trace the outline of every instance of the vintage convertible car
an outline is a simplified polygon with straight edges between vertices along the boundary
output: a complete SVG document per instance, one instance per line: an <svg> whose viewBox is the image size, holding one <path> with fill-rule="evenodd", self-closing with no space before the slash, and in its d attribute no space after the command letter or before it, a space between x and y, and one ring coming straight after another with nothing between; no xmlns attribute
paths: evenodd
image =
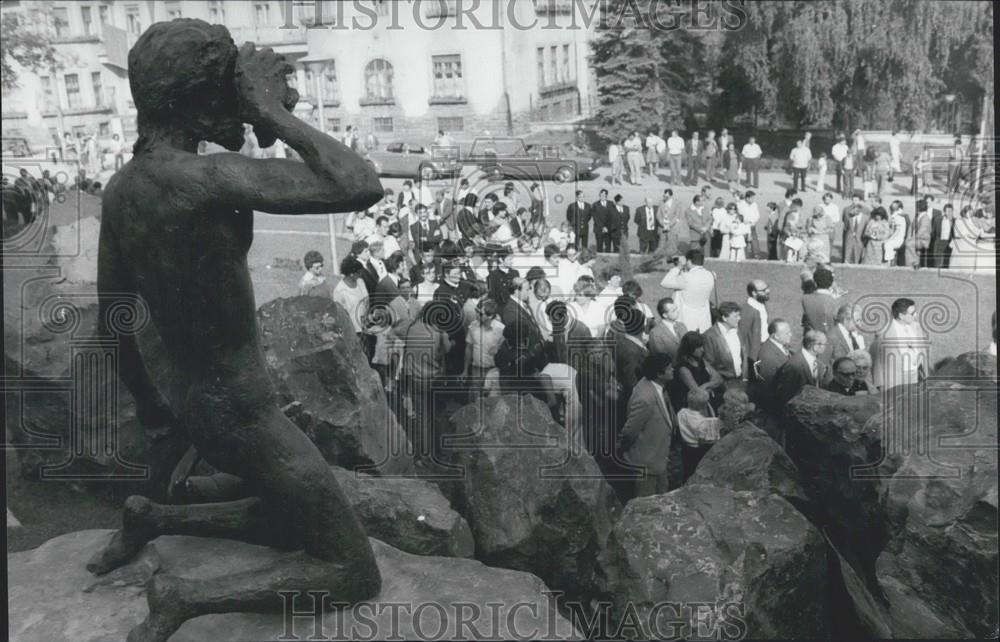
<svg viewBox="0 0 1000 642"><path fill-rule="evenodd" d="M462 166L459 162L459 147L426 146L403 142L395 142L387 145L384 150L370 150L365 156L380 176L404 177L422 180L431 180L441 177L455 177L461 173Z"/></svg>
<svg viewBox="0 0 1000 642"><path fill-rule="evenodd" d="M574 151L570 145L525 145L524 140L520 138L478 138L474 141L469 154L461 160L466 164L473 164L495 179L552 180L565 183L580 178L590 178L601 163L600 157Z"/></svg>

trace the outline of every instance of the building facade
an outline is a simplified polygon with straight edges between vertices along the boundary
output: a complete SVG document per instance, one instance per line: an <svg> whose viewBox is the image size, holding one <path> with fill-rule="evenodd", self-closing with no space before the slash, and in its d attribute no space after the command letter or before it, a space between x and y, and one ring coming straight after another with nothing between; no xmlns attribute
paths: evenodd
<svg viewBox="0 0 1000 642"><path fill-rule="evenodd" d="M4 92L3 121L4 138L45 132L55 145L64 132L97 133L102 139L118 132L130 143L135 137L135 111L128 86L126 53L141 33L152 23L184 16L227 25L237 45L250 41L284 54L296 67L294 81L302 97L294 113L330 133L342 132L349 124L364 133L374 132L380 141L401 140L429 141L441 129L459 141L485 134L502 135L523 133L531 122L571 123L589 117L597 94L588 62L590 42L597 26L596 0L419 0L394 2L387 0L116 0L110 1L4 0L3 13L18 12L49 34L59 63L55 69L19 73L18 88Z"/></svg>

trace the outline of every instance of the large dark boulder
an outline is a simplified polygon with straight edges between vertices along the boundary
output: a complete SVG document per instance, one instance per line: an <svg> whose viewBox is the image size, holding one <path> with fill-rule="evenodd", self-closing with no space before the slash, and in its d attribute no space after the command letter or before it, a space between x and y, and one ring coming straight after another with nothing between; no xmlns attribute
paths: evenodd
<svg viewBox="0 0 1000 642"><path fill-rule="evenodd" d="M346 468L383 475L407 475L415 472L412 457L407 454L408 440L387 404L385 393L377 374L368 364L346 312L331 300L318 297L301 296L274 300L262 306L257 313L262 345L268 369L283 404L299 402L292 419L314 442L328 462Z"/></svg>
<svg viewBox="0 0 1000 642"><path fill-rule="evenodd" d="M808 386L787 406L786 443L787 451L800 473L804 488L816 507L817 518L845 554L857 556L864 576L872 578L875 559L887 541L887 526L880 506L877 474L869 474L868 481L861 481L859 467L874 467L880 463L882 446L879 429L868 420L881 414L881 396L873 395L847 397Z"/></svg>
<svg viewBox="0 0 1000 642"><path fill-rule="evenodd" d="M829 626L826 605L826 545L820 532L788 502L776 495L694 484L660 495L630 500L616 526L601 560L614 606L613 622L623 622L632 610L640 627L634 638L674 639L709 636L713 639L768 638L824 638Z"/></svg>
<svg viewBox="0 0 1000 642"><path fill-rule="evenodd" d="M952 380L960 380L967 385L997 386L997 358L986 352L967 352L953 358L949 358L937 363L931 376L938 378L944 378Z"/></svg>
<svg viewBox="0 0 1000 642"><path fill-rule="evenodd" d="M889 540L876 562L877 581L886 598L895 637L995 637L998 626L998 585L995 572L998 564L997 391L964 381L931 381L926 391L927 422L913 421L903 435L915 439L909 453L891 452L893 477L882 482L883 509L889 526ZM889 406L885 425L892 426L897 415L911 415L898 397Z"/></svg>
<svg viewBox="0 0 1000 642"><path fill-rule="evenodd" d="M781 496L808 515L809 500L803 488L797 468L778 443L762 430L751 424L744 425L722 438L706 453L686 485L700 484L740 491L749 491L764 495L773 494Z"/></svg>
<svg viewBox="0 0 1000 642"><path fill-rule="evenodd" d="M788 449L819 512L819 519L839 552L844 581L873 636L890 630L893 637L978 637L996 634L998 597L995 570L998 561L997 532L997 390L979 377L940 378L941 367L925 384L898 387L883 395L849 398L808 389L789 404ZM967 359L951 361L968 365Z"/></svg>
<svg viewBox="0 0 1000 642"><path fill-rule="evenodd" d="M488 564L532 572L542 578L550 587L576 595L592 592L598 584L596 558L606 540L621 506L592 458L587 453L578 434L570 435L554 421L546 405L530 395L503 395L463 407L451 417L455 427L454 442L445 446L447 454L463 475L457 483L459 508L470 523L476 542L476 558Z"/></svg>
<svg viewBox="0 0 1000 642"><path fill-rule="evenodd" d="M544 582L528 573L489 567L475 560L413 555L372 538L371 542L382 579L382 589L376 598L345 609L334 608L326 597L321 630L312 616L291 619L280 613L237 613L201 616L188 621L170 638L171 642L317 639L405 640L410 639L511 639L516 638L581 639L569 621L559 614ZM69 533L51 540L36 549L12 554L8 560L8 613L10 638L24 642L101 642L126 639L128 631L144 619L148 611L143 583L156 571L191 580L208 580L265 569L299 553L283 553L270 548L221 539L173 536L157 538L133 563L97 579L84 568L84 562L108 541L111 531L91 530ZM301 595L295 597L295 609L308 612L312 607L304 585Z"/></svg>
<svg viewBox="0 0 1000 642"><path fill-rule="evenodd" d="M361 521L367 534L409 553L451 557L473 557L474 543L471 531L465 519L455 511L434 483L417 479L377 477L345 470L334 466L332 469L351 506Z"/></svg>

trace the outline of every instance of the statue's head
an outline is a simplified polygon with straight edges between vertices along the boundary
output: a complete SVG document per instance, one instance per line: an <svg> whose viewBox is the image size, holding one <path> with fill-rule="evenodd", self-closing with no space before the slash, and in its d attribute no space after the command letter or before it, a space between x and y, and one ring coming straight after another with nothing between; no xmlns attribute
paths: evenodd
<svg viewBox="0 0 1000 642"><path fill-rule="evenodd" d="M178 19L172 21L155 23L138 39L128 55L128 72L131 91L138 114L137 121L140 140L153 129L184 130L199 140L208 140L234 151L240 150L244 141L234 77L234 72L238 51L226 27L194 19Z"/></svg>

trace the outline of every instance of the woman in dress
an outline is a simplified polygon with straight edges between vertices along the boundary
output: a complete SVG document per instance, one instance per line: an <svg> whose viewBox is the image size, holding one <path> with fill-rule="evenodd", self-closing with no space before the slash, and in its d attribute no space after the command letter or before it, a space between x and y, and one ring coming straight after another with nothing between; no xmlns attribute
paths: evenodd
<svg viewBox="0 0 1000 642"><path fill-rule="evenodd" d="M892 229L889 223L887 211L882 207L877 207L872 212L869 220L864 229L864 248L862 254L861 264L870 265L884 265L884 243L892 234Z"/></svg>
<svg viewBox="0 0 1000 642"><path fill-rule="evenodd" d="M803 224L801 220L803 215L801 211L793 210L788 212L784 218L784 224L779 236L782 247L786 254L786 262L791 263L797 263L800 253L805 253L805 241L802 229Z"/></svg>
<svg viewBox="0 0 1000 642"><path fill-rule="evenodd" d="M623 184L622 178L624 167L624 157L623 146L614 141L609 145L608 152L608 159L612 169L612 184Z"/></svg>
<svg viewBox="0 0 1000 642"><path fill-rule="evenodd" d="M721 405L724 380L712 366L705 360L704 336L694 330L684 334L681 338L675 364L675 375L670 384L668 393L675 411L687 407L688 394L691 390L702 389L710 394L710 407L717 411Z"/></svg>

